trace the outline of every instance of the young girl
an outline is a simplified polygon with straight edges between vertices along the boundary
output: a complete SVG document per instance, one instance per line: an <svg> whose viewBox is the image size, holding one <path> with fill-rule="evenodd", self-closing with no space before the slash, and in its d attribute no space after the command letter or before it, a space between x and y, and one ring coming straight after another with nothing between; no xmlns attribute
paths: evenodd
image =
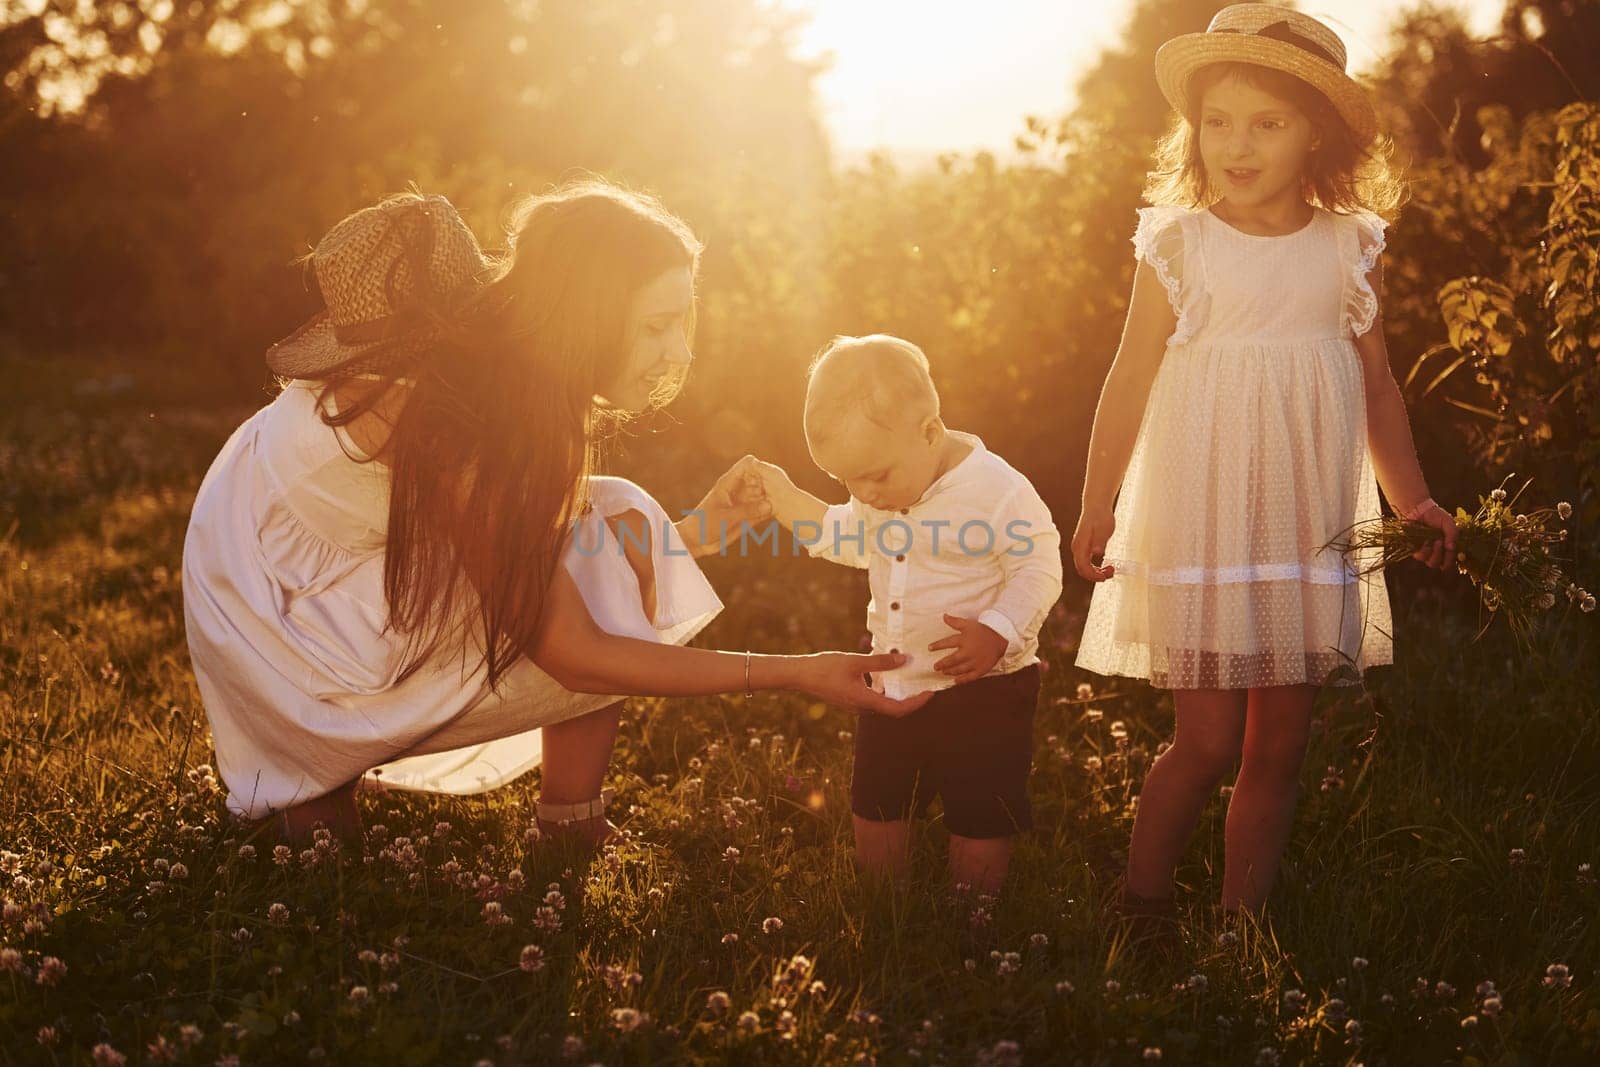
<svg viewBox="0 0 1600 1067"><path fill-rule="evenodd" d="M1437 527L1440 537L1417 558L1442 569L1453 563L1455 527L1448 512L1430 500L1378 323L1384 221L1400 202L1401 184L1387 167L1371 102L1344 72L1345 52L1338 36L1314 19L1274 5L1240 4L1220 10L1205 33L1178 36L1157 52L1157 80L1178 116L1159 150L1133 240L1138 261L1125 331L1097 408L1073 556L1078 572L1096 584L1077 663L1093 672L1141 677L1175 692L1176 738L1151 768L1139 803L1119 910L1125 917L1171 915L1174 870L1208 797L1243 752L1226 822L1223 908L1256 910L1268 896L1289 832L1316 692L1341 663L1363 667L1392 662L1389 608L1381 578L1361 578L1326 542L1379 512L1378 485L1397 512Z"/></svg>

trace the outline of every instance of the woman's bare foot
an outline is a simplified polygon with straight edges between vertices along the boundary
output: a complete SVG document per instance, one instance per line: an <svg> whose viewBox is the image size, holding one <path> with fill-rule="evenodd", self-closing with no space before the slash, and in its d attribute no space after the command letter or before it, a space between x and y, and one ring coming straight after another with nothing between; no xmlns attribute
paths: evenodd
<svg viewBox="0 0 1600 1067"><path fill-rule="evenodd" d="M554 821L538 818L537 823L542 836L553 843L571 845L583 851L596 851L620 838L620 830L602 814L585 819Z"/></svg>
<svg viewBox="0 0 1600 1067"><path fill-rule="evenodd" d="M327 828L335 837L345 841L359 841L362 833L362 823L356 797L357 782L353 781L324 795L291 806L272 817L272 823L279 834L288 843L303 844L312 840L315 828L319 825Z"/></svg>

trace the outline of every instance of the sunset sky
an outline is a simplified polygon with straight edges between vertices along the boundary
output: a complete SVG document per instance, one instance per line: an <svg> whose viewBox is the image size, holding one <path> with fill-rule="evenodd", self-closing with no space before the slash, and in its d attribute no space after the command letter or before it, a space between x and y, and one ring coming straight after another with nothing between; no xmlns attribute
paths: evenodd
<svg viewBox="0 0 1600 1067"><path fill-rule="evenodd" d="M802 41L807 54L832 53L835 65L820 81L825 117L840 151L847 155L882 146L912 152L984 147L1006 150L1026 113L1055 117L1070 107L1071 85L1102 49L1116 42L1132 4L1127 0L1086 3L1040 0L778 0L784 6L809 12L813 20ZM1300 9L1326 21L1344 38L1356 71L1377 60L1396 5L1382 0L1342 0L1336 4L1304 3ZM1465 0L1452 6L1465 9L1474 33L1494 33L1504 6L1501 0Z"/></svg>

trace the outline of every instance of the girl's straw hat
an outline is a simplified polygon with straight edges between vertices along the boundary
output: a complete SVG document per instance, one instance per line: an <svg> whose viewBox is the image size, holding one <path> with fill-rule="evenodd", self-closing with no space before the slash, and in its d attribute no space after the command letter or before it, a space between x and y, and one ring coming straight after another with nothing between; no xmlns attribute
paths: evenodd
<svg viewBox="0 0 1600 1067"><path fill-rule="evenodd" d="M402 195L356 212L339 222L319 241L310 258L326 308L267 351L266 363L275 374L295 378L314 378L385 365L394 366L420 355L440 334L453 302L473 289L488 265L475 237L445 196Z"/></svg>
<svg viewBox="0 0 1600 1067"><path fill-rule="evenodd" d="M1231 5L1218 11L1205 32L1182 35L1162 44L1155 56L1157 82L1168 102L1182 114L1189 114L1189 83L1193 74L1206 65L1222 62L1245 62L1283 71L1303 80L1326 96L1349 126L1359 146L1367 146L1378 134L1375 110L1365 91L1345 71L1348 56L1339 36L1315 18L1273 4L1249 3Z"/></svg>

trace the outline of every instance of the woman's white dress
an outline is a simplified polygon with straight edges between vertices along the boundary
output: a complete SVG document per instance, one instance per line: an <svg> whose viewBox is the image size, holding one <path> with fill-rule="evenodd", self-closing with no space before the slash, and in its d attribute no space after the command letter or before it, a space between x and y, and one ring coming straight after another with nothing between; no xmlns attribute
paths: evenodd
<svg viewBox="0 0 1600 1067"><path fill-rule="evenodd" d="M1308 226L1290 235L1264 237L1245 234L1206 210L1142 208L1133 240L1137 256L1155 268L1178 319L1156 376L1114 513L1116 527L1104 553L1116 575L1095 587L1076 664L1094 672L1145 678L1158 687L1228 689L1324 682L1342 664L1359 669L1393 661L1390 611L1382 573L1358 576L1360 568L1323 546L1379 513L1379 495L1367 447L1364 375L1353 339L1373 327L1378 305L1367 276L1384 246L1384 223L1374 214L1337 214L1318 208Z"/></svg>
<svg viewBox="0 0 1600 1067"><path fill-rule="evenodd" d="M296 380L234 432L213 463L198 491L184 547L183 580L188 645L232 811L255 818L332 790L360 776L397 788L471 794L498 786L539 765L539 728L602 708L620 697L572 693L526 658L514 666L491 693L477 652L442 653L402 681L404 636L388 630L383 578L389 485L387 467L353 460L354 444L323 423L317 408L318 384ZM723 606L658 503L637 485L618 478L595 478L591 510L581 521L563 559L597 625L612 633L667 643L687 643ZM654 618L646 618L638 580L605 520L633 508L649 518L657 600Z"/></svg>

